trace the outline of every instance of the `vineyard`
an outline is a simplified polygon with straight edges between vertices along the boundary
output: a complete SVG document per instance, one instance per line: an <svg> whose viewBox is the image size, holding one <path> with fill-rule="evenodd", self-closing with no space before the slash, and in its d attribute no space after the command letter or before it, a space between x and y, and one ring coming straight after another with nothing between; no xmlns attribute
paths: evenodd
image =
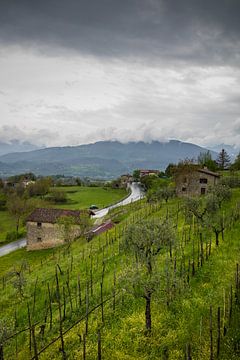
<svg viewBox="0 0 240 360"><path fill-rule="evenodd" d="M240 191L235 189L230 199L222 201L221 206L209 213L208 221L203 223L204 210L189 206L181 199L172 199L168 201L150 204L143 200L115 210L109 215L119 223L111 230L87 242L83 239L78 240L69 245L40 254L34 261L29 261L32 253L25 253L23 259L7 269L2 275L1 281L0 314L0 359L117 359L238 359L240 355L240 336L239 332L240 310L240 276L239 259L240 241L239 237L240 225Z"/></svg>

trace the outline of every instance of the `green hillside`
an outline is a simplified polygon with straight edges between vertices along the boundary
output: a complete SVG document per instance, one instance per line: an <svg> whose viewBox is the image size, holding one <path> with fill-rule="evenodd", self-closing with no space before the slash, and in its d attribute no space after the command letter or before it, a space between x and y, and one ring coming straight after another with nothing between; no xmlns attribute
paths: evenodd
<svg viewBox="0 0 240 360"><path fill-rule="evenodd" d="M18 251L2 258L0 263L1 287L0 309L1 313L0 333L5 359L172 359L226 359L239 359L239 293L240 283L238 266L240 243L239 239L240 197L239 189L234 191L232 199L222 205L219 214L224 216L225 225L217 247L211 225L202 227L194 216L188 217L183 207L183 201L178 199L171 200L167 203L148 204L143 200L127 207L114 210L114 216L118 215L122 220L117 226L106 234L94 238L89 244L83 239L76 240L70 248L64 247L53 250L34 252ZM151 224L155 232L153 250L160 239L162 239L161 248L153 253L152 272L146 272L145 260L140 256L136 257L127 243L131 237L131 228L142 229L142 224ZM151 302L152 327L147 332L145 324L146 293L151 288ZM165 226L169 226L172 235L159 231Z"/></svg>
<svg viewBox="0 0 240 360"><path fill-rule="evenodd" d="M150 143L138 142L121 143L117 141L101 141L91 144L75 146L46 148L33 151L14 153L7 154L0 156L0 176L6 176L30 171L38 175L50 175L63 174L66 176L74 176L109 179L113 179L125 173L131 172L135 169L141 168L160 169L165 169L169 163L177 163L180 159L191 158L197 158L200 153L208 150L194 144L173 140L167 142L162 142L154 141ZM214 159L217 154L212 151L211 153Z"/></svg>

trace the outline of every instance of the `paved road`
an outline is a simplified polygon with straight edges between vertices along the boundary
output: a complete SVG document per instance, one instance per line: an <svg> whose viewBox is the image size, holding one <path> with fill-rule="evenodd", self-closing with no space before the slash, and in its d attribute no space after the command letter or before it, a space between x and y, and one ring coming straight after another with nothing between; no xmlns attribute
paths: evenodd
<svg viewBox="0 0 240 360"><path fill-rule="evenodd" d="M100 210L95 213L95 217L94 215L93 218L97 219L102 217L106 215L110 209L129 204L130 203L138 200L142 198L143 197L143 193L140 187L137 183L133 183L129 185L129 186L131 190L131 194L128 197L121 201L113 205ZM0 257L9 253L16 250L26 246L26 239L21 239L14 242L8 244L4 246L0 247Z"/></svg>
<svg viewBox="0 0 240 360"><path fill-rule="evenodd" d="M22 239L18 240L8 244L1 247L0 248L0 257L18 249L22 248L26 246L26 239Z"/></svg>
<svg viewBox="0 0 240 360"><path fill-rule="evenodd" d="M142 191L138 183L133 183L129 185L131 192L129 196L123 200L113 205L100 210L95 212L95 216L94 214L93 218L100 218L104 216L108 213L108 211L117 207L129 204L140 199L144 196Z"/></svg>

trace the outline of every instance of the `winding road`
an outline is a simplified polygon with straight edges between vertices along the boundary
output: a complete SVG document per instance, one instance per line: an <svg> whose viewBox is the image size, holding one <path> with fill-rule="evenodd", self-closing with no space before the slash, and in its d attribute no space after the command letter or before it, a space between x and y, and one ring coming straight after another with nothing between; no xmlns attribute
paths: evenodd
<svg viewBox="0 0 240 360"><path fill-rule="evenodd" d="M140 200L144 195L144 194L140 187L138 183L133 183L128 185L129 189L130 187L131 192L129 196L115 204L109 206L100 210L96 211L95 210L95 215L92 217L95 218L100 218L104 216L108 213L108 211L117 207L126 205L138 200Z"/></svg>
<svg viewBox="0 0 240 360"><path fill-rule="evenodd" d="M10 253L11 252L19 249L25 247L27 242L25 238L15 241L1 247L0 248L0 257Z"/></svg>
<svg viewBox="0 0 240 360"><path fill-rule="evenodd" d="M108 212L108 211L117 207L126 205L141 199L144 195L138 183L133 183L128 185L131 191L130 195L124 199L117 203L109 206L100 210L96 211L94 216L92 217L96 219L104 217ZM22 239L21 239L0 247L0 257L10 253L21 248L25 247L27 242L25 238L24 238Z"/></svg>

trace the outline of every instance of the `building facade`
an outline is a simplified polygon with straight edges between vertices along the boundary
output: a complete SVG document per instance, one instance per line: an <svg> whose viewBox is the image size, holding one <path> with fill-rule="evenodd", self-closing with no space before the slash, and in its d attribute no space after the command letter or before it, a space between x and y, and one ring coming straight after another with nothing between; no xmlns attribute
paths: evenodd
<svg viewBox="0 0 240 360"><path fill-rule="evenodd" d="M179 175L176 180L176 192L177 196L197 196L206 194L210 188L216 185L219 181L220 175L216 173L204 168L205 169L196 169L191 172Z"/></svg>
<svg viewBox="0 0 240 360"><path fill-rule="evenodd" d="M43 208L36 208L30 215L27 219L27 250L36 250L50 248L69 242L78 237L82 236L81 217L92 215L87 211L71 210Z"/></svg>

